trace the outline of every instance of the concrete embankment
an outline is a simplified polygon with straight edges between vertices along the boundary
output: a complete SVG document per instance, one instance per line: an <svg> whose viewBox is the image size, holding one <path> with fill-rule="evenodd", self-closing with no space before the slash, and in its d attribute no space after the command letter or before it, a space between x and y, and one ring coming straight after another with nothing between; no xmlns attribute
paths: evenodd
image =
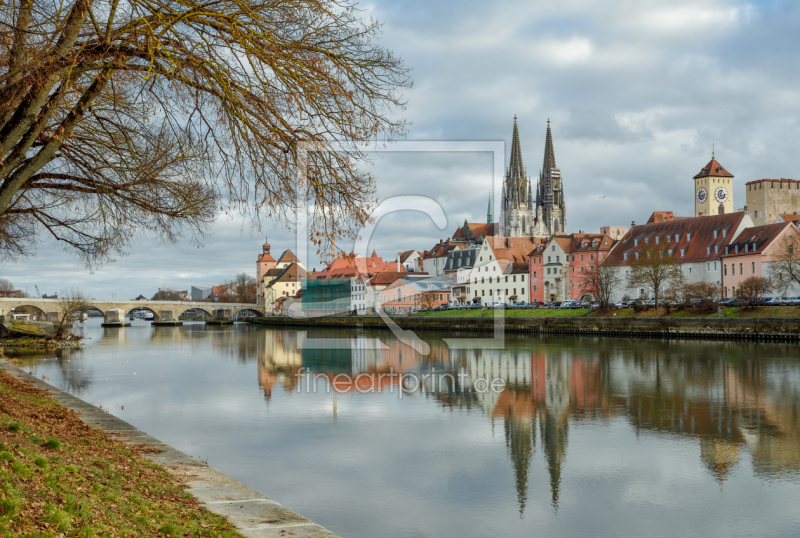
<svg viewBox="0 0 800 538"><path fill-rule="evenodd" d="M187 490L209 511L227 518L242 535L253 538L286 538L290 536L297 538L339 538L334 534L260 494L203 462L189 456L157 440L118 418L94 406L56 388L36 378L0 358L0 370L39 389L50 392L54 400L64 407L75 411L83 422L110 435L116 440L127 444L138 445L146 458L165 467L182 482L189 486Z"/></svg>
<svg viewBox="0 0 800 538"><path fill-rule="evenodd" d="M792 319L681 318L648 318L542 317L532 318L510 317L503 320L504 330L508 333L561 334L650 338L690 338L744 340L800 340L800 320ZM398 317L392 318L401 329L417 331L435 331L465 333L489 332L495 329L495 319L489 315L481 317ZM388 329L386 323L379 317L343 317L293 318L277 317L255 318L252 323L266 326L286 328L295 327L374 329Z"/></svg>

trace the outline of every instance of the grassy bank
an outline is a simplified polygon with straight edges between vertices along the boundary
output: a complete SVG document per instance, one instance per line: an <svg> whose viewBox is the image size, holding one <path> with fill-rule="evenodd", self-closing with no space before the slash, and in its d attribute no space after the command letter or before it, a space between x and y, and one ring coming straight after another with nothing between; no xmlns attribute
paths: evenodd
<svg viewBox="0 0 800 538"><path fill-rule="evenodd" d="M234 537L240 536L226 520L203 509L178 481L162 467L143 458L139 448L117 442L80 421L75 413L59 405L45 392L34 388L0 371L0 536L34 536L43 538L108 536L187 537L213 536Z"/></svg>
<svg viewBox="0 0 800 538"><path fill-rule="evenodd" d="M505 311L505 317L510 318L527 318L588 317L646 318L653 317L678 318L687 317L695 318L700 317L718 317L718 312L716 308L691 308L679 309L671 308L668 313L666 308L651 308L637 312L632 309L619 309L602 312L585 309L514 309ZM781 306L776 307L742 308L744 307L723 308L723 315L728 318L749 318L796 319L800 318L800 307L794 306ZM494 316L494 311L489 309L482 312L478 309L470 310L460 309L456 310L435 311L415 313L412 317L490 317Z"/></svg>

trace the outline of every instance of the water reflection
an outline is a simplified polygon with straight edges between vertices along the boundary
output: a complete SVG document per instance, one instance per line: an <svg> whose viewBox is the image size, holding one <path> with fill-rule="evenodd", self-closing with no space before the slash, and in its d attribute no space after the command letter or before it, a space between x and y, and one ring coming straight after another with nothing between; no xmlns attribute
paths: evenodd
<svg viewBox="0 0 800 538"><path fill-rule="evenodd" d="M220 328L188 323L180 327L154 327L135 324L125 329L88 328L89 343L83 351L51 353L26 363L61 388L114 410L126 405L121 417L191 454L211 454L214 464L345 536L440 536L490 535L490 527L502 535L641 535L640 526L654 519L681 519L687 528L663 535L692 535L694 526L710 512L752 531L763 521L752 516L772 511L774 535L800 521L800 512L790 514L780 502L796 498L800 479L800 364L796 347L775 344L507 337L504 350L451 350L435 335L423 335L431 345L431 355L423 356L383 332L270 330L246 325ZM393 534L364 524L386 506L419 517L419 523L395 522ZM344 346L313 349L304 344L314 339L331 339ZM417 376L419 385L403 388L391 373ZM503 517L486 523L474 516L487 506ZM475 389L481 379L503 381L499 391ZM310 387L336 387L329 395L307 395ZM591 520L598 528L584 528L579 521ZM673 502L676 490L686 498ZM717 535L730 535L722 524ZM417 475L436 476L428 482Z"/></svg>
<svg viewBox="0 0 800 538"><path fill-rule="evenodd" d="M520 514L524 512L528 494L528 477L539 446L549 475L552 508L558 509L562 472L567 462L570 423L606 422L615 417L625 418L639 434L678 436L696 440L704 469L721 484L737 470L744 453L749 453L755 474L763 478L796 478L800 468L800 427L797 410L800 393L800 364L796 360L796 350L787 346L732 345L698 342L626 342L596 339L564 340L557 339L511 340L506 350L452 351L435 338L431 356L424 357L384 335L379 336L387 344L384 350L373 349L374 334L353 334L348 349L306 349L298 347L299 336L297 331L266 332L257 340L258 382L268 400L279 385L287 393L302 391L306 376L326 376L339 392L374 393L397 389L397 383L379 375L386 372L449 373L446 384L425 376L415 393L452 408L479 408L493 426L502 424L513 471ZM474 384L477 379L502 379L505 387L499 391L477 391ZM308 332L315 338L342 338L341 332ZM354 379L370 382L368 391L360 390Z"/></svg>

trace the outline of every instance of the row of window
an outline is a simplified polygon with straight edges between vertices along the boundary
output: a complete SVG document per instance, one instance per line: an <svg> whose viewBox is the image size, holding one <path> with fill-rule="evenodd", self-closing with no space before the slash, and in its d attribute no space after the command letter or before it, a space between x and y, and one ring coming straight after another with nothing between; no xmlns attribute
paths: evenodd
<svg viewBox="0 0 800 538"><path fill-rule="evenodd" d="M730 267L731 275L734 276L736 275L736 264L731 262ZM751 274L754 275L756 274L756 265L754 261L751 264ZM723 272L724 276L728 276L728 268L727 264L723 264ZM743 263L739 263L739 275L743 275Z"/></svg>
<svg viewBox="0 0 800 538"><path fill-rule="evenodd" d="M525 295L525 290L524 288L520 288L520 295ZM486 296L486 292L487 290L480 290L481 292L481 296ZM517 295L517 288L512 289L513 293L510 295ZM510 296L508 292L510 290L506 288L504 291L505 292L505 296ZM501 289L497 289L497 295L501 295ZM491 294L493 290L488 290L488 291L491 297ZM477 289L476 291L476 297L477 295ZM535 288L534 286L534 290L535 292Z"/></svg>
<svg viewBox="0 0 800 538"><path fill-rule="evenodd" d="M512 282L517 282L517 276L520 276L520 281L523 282L525 281L525 277L524 273L519 275L512 275ZM478 277L474 277L472 280L472 284L477 284ZM485 277L480 277L481 284L485 283ZM488 277L490 285L493 281L493 277ZM508 283L509 281L509 277L505 275L505 282ZM497 283L501 282L500 278L504 278L497 276Z"/></svg>

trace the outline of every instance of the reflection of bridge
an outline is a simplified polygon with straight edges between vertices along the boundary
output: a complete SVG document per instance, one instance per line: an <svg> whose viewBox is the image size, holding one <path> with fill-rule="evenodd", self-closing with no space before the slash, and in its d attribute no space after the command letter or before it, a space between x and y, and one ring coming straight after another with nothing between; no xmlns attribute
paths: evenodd
<svg viewBox="0 0 800 538"><path fill-rule="evenodd" d="M85 304L101 312L108 322L108 312L114 310L120 310L124 313L123 318L136 309L146 309L153 313L156 321L163 320L177 320L179 316L189 310L200 310L206 313L210 317L214 317L214 312L222 310L228 312L227 318L240 311L248 311L261 315L265 313L262 305L242 303L223 303L195 301L125 301L103 300L87 300ZM31 307L42 312L44 318L49 313L55 313L60 317L60 311L63 301L59 299L15 298L0 298L0 315L8 314L13 310L23 307Z"/></svg>

